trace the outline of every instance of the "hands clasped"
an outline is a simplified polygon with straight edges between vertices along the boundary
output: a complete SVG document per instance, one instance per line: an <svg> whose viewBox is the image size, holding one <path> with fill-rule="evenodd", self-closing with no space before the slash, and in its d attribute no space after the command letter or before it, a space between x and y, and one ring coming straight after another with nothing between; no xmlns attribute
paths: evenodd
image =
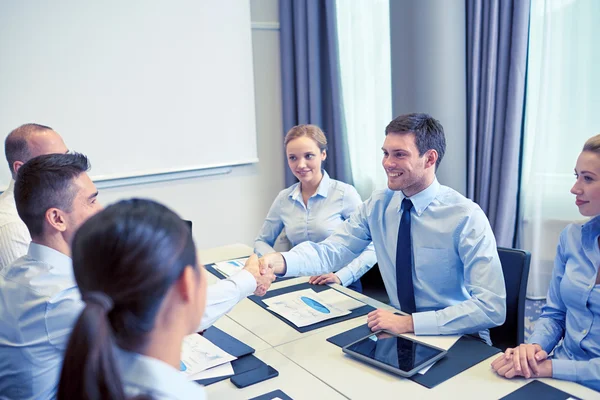
<svg viewBox="0 0 600 400"><path fill-rule="evenodd" d="M547 352L543 350L539 344L521 344L520 346L507 349L504 354L493 361L491 365L494 371L499 375L510 379L516 376L522 376L526 378L537 377L552 377L552 362L548 357Z"/></svg>
<svg viewBox="0 0 600 400"><path fill-rule="evenodd" d="M265 268L261 267L263 259L261 257L260 263L257 256L253 254L249 258L246 262L244 269L251 273L256 280L256 289L254 293L259 296L264 296L269 288L271 284L275 279L274 269L270 268Z"/></svg>

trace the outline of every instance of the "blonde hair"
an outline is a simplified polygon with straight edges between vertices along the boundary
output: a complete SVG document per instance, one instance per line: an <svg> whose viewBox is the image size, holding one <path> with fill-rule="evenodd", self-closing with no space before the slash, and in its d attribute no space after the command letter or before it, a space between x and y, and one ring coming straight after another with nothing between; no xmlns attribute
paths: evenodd
<svg viewBox="0 0 600 400"><path fill-rule="evenodd" d="M596 153L600 155L600 134L598 134L588 139L585 143L582 151L590 151Z"/></svg>
<svg viewBox="0 0 600 400"><path fill-rule="evenodd" d="M319 148L321 152L327 150L327 140L324 133L318 126L310 124L303 124L292 127L287 133L284 140L284 146L287 147L287 144L294 139L301 137L306 136L314 140Z"/></svg>

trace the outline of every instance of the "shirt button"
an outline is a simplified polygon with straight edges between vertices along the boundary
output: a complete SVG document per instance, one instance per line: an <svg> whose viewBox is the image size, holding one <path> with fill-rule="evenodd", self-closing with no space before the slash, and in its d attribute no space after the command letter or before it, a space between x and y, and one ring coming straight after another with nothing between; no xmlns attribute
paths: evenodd
<svg viewBox="0 0 600 400"><path fill-rule="evenodd" d="M589 284L588 287L588 289L592 289L593 285L591 284Z"/></svg>
<svg viewBox="0 0 600 400"><path fill-rule="evenodd" d="M582 334L585 334L583 335L587 334L587 330L585 328L582 332Z"/></svg>

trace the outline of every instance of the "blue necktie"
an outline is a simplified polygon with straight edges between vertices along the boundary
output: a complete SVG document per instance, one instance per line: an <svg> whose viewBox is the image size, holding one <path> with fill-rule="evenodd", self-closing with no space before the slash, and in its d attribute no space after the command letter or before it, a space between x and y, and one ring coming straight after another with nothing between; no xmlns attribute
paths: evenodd
<svg viewBox="0 0 600 400"><path fill-rule="evenodd" d="M396 268L397 292L400 305L402 311L408 314L412 314L416 311L412 273L413 265L413 261L411 235L411 221L410 212L413 206L412 201L406 198L402 202L402 212L398 234L396 261Z"/></svg>

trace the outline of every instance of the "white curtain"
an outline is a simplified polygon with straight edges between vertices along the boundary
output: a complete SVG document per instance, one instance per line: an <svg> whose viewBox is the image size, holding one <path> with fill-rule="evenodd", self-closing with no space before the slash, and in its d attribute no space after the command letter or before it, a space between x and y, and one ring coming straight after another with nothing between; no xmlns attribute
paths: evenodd
<svg viewBox="0 0 600 400"><path fill-rule="evenodd" d="M390 43L389 14L389 0L336 0L340 64L342 85L342 93L354 185L363 199L369 197L373 190L386 187L386 177L381 163L382 157L382 146L385 136L385 128L392 117Z"/></svg>
<svg viewBox="0 0 600 400"><path fill-rule="evenodd" d="M527 296L533 299L545 298L551 276L556 248L561 230L569 223L583 220L575 204L574 196L569 192L574 180L574 165L586 139L600 132L600 75L597 70L600 63L600 0L532 0L526 95L524 146L521 187L521 215L519 227L519 246L532 252L531 268Z"/></svg>

